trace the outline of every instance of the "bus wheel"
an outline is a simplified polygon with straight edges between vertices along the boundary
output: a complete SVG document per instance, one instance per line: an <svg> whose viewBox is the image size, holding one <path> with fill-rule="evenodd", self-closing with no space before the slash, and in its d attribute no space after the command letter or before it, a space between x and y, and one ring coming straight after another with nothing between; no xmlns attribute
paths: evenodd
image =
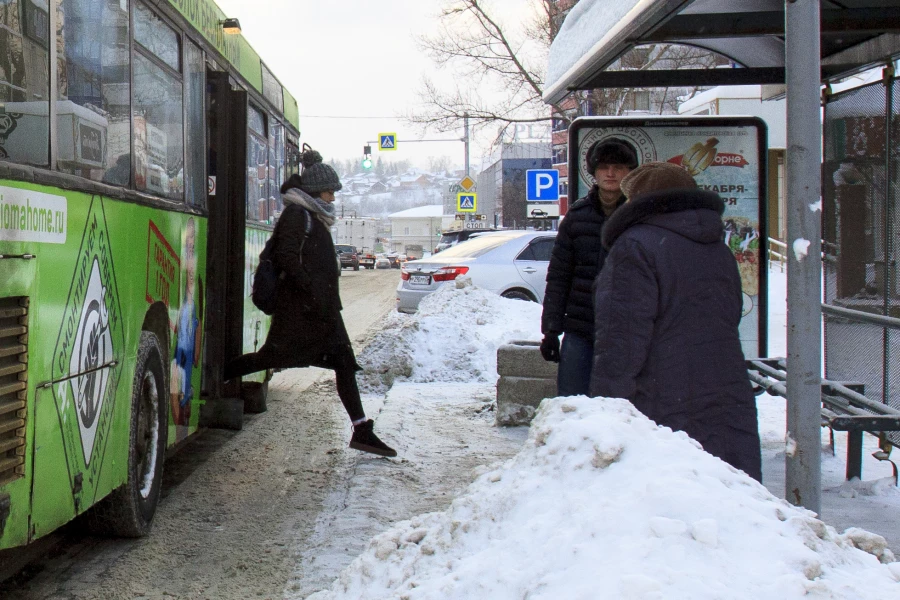
<svg viewBox="0 0 900 600"><path fill-rule="evenodd" d="M167 444L168 422L168 404L166 400L167 388L162 350L155 334L142 330L138 351L133 385L129 440L127 482L114 491L91 511L87 526L95 532L126 537L140 537L148 534L160 495L164 456Z"/></svg>

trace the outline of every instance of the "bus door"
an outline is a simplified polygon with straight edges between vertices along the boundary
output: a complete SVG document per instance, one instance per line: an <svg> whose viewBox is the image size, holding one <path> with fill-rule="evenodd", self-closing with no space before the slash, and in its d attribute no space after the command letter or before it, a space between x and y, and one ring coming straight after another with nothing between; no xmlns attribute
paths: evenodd
<svg viewBox="0 0 900 600"><path fill-rule="evenodd" d="M241 354L244 295L244 263L247 121L247 93L233 85L227 73L209 70L207 74L209 210L207 264L209 286L207 291L205 384L206 403L201 413L201 426L241 429L243 406L238 383L235 390L226 386L223 377L225 364Z"/></svg>

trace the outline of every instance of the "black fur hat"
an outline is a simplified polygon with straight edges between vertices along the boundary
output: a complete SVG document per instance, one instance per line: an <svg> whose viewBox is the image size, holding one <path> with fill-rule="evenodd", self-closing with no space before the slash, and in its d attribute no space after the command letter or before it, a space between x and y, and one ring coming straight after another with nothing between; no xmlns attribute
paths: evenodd
<svg viewBox="0 0 900 600"><path fill-rule="evenodd" d="M637 155L633 147L628 142L615 138L608 138L597 142L590 148L586 156L586 165L590 174L593 175L599 164L618 164L625 165L632 169L636 168L638 165Z"/></svg>

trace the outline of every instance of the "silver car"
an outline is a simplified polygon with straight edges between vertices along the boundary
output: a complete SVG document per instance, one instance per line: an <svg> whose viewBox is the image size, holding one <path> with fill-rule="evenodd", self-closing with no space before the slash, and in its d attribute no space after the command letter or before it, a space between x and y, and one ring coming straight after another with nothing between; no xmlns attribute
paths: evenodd
<svg viewBox="0 0 900 600"><path fill-rule="evenodd" d="M415 312L422 298L462 275L470 277L476 286L509 298L542 302L546 284L546 277L549 261L556 235L556 231L533 231L514 230L498 232L485 233L449 248L428 258L407 262L401 269L401 280L397 288L398 311L411 313Z"/></svg>

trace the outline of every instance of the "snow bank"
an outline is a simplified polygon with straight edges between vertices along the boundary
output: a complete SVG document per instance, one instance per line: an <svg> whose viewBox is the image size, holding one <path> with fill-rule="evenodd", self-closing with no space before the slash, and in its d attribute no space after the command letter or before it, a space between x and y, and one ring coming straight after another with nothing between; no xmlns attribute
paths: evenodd
<svg viewBox="0 0 900 600"><path fill-rule="evenodd" d="M882 537L854 528L841 535L803 509L792 506L770 494L762 485L703 451L684 434L658 427L623 400L574 397L547 400L541 406L522 452L501 467L483 473L445 512L425 514L401 523L371 540L366 550L337 578L332 589L311 595L309 600L368 599L490 599L673 598L792 599L808 595L825 598L900 597L900 563L882 564L894 560Z"/></svg>
<svg viewBox="0 0 900 600"><path fill-rule="evenodd" d="M498 347L514 339L540 339L541 304L507 299L473 285L469 277L461 277L452 285L446 285L423 299L414 315L392 314L379 334L358 358L365 371L359 379L363 391L371 393L382 391L397 379L418 383L441 382L496 382L496 352Z"/></svg>

